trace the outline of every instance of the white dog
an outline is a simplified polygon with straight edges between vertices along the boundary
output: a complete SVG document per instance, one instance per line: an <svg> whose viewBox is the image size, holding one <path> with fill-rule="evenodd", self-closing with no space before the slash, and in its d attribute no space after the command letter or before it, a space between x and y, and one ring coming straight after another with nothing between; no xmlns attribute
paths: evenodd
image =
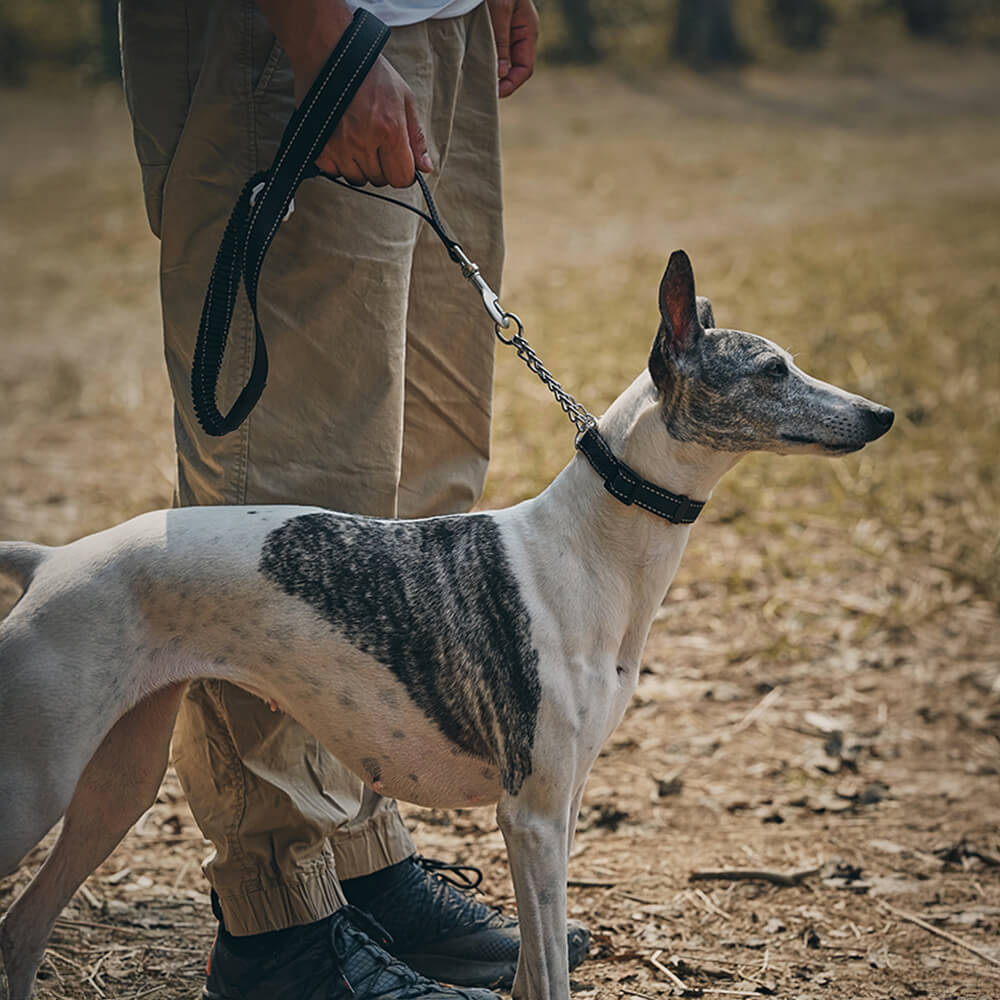
<svg viewBox="0 0 1000 1000"><path fill-rule="evenodd" d="M62 815L64 827L46 863L0 924L0 995L27 1000L48 935L61 908L154 798L164 771L175 712L188 680L204 677L224 678L281 705L378 793L437 808L498 802L498 819L507 843L523 940L513 995L524 1000L569 1000L565 906L567 862L584 783L603 744L621 719L635 687L646 634L679 564L696 513L724 472L749 450L843 455L886 433L893 412L801 373L786 352L762 337L715 327L708 300L696 300L690 262L680 251L672 256L660 287L661 324L647 367L581 442L583 449L543 494L506 510L412 521L377 520L290 506L191 508L154 512L56 549L23 543L0 543L0 568L25 586L21 600L0 627L0 875L8 874Z"/></svg>

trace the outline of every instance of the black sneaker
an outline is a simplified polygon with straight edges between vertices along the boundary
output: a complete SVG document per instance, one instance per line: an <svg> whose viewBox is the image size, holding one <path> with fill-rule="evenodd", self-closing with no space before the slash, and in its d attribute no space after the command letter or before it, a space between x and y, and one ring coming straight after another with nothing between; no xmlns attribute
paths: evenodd
<svg viewBox="0 0 1000 1000"><path fill-rule="evenodd" d="M470 866L449 865L415 856L368 876L342 881L342 888L349 902L371 914L388 932L392 940L386 949L423 975L449 983L511 989L518 959L520 938L517 921L467 895L479 885L483 873ZM584 925L571 920L568 928L569 966L572 970L586 957L591 936Z"/></svg>
<svg viewBox="0 0 1000 1000"><path fill-rule="evenodd" d="M246 938L233 938L221 928L210 954L204 1000L501 1000L496 994L485 990L452 989L426 979L383 949L388 940L386 933L366 915L348 905L327 918L308 925Z"/></svg>

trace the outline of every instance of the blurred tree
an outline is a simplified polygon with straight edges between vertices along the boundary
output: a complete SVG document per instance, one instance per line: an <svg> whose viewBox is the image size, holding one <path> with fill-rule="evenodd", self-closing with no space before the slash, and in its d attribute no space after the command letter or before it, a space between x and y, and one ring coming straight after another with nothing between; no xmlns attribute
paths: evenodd
<svg viewBox="0 0 1000 1000"><path fill-rule="evenodd" d="M120 77L121 71L119 40L118 0L98 0L100 17L100 48L101 70L104 75L110 77Z"/></svg>
<svg viewBox="0 0 1000 1000"><path fill-rule="evenodd" d="M699 70L720 66L741 64L748 59L747 51L739 39L732 19L732 0L678 0L676 25L671 47L672 55Z"/></svg>
<svg viewBox="0 0 1000 1000"><path fill-rule="evenodd" d="M915 35L927 37L943 33L950 25L954 11L954 3L950 0L900 0L905 23L910 32Z"/></svg>
<svg viewBox="0 0 1000 1000"><path fill-rule="evenodd" d="M834 17L831 7L825 0L769 0L768 13L782 41L789 47L799 49L816 49L821 47Z"/></svg>
<svg viewBox="0 0 1000 1000"><path fill-rule="evenodd" d="M595 23L590 0L559 0L566 33L564 45L550 54L563 61L582 63L591 63L599 60L600 54L594 38Z"/></svg>
<svg viewBox="0 0 1000 1000"><path fill-rule="evenodd" d="M19 86L25 84L28 78L28 68L32 54L29 38L22 28L11 20L5 12L0 11L0 85L11 86Z"/></svg>

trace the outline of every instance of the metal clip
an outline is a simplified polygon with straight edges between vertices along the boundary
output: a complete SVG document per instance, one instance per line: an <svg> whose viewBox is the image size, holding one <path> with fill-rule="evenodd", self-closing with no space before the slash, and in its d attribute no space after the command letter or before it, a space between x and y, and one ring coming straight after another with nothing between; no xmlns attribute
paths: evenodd
<svg viewBox="0 0 1000 1000"><path fill-rule="evenodd" d="M496 293L491 289L482 276L478 266L469 258L458 244L454 244L452 248L459 260L463 275L480 293L485 309L496 325L504 329L509 328L510 320L508 315L501 307Z"/></svg>

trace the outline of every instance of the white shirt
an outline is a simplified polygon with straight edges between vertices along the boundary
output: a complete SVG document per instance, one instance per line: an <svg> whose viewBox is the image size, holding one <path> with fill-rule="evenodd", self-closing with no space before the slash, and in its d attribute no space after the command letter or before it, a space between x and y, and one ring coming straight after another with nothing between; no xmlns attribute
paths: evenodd
<svg viewBox="0 0 1000 1000"><path fill-rule="evenodd" d="M461 16L476 8L482 0L347 0L348 5L352 10L361 7L373 14L390 27L408 25L431 19L447 18Z"/></svg>

